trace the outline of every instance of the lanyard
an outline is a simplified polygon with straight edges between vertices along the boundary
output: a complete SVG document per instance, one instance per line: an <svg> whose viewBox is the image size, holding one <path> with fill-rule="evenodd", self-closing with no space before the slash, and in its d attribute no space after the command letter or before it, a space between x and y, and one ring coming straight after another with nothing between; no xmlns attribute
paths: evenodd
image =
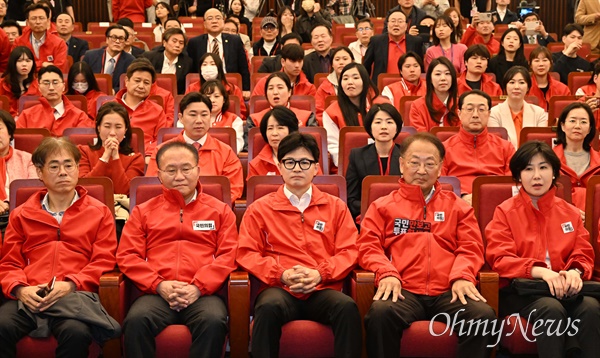
<svg viewBox="0 0 600 358"><path fill-rule="evenodd" d="M450 51L450 58L449 58L452 63L453 61L453 44L451 44ZM442 50L442 55L447 58L448 58L445 51L444 50L441 44L440 43L441 52Z"/></svg>
<svg viewBox="0 0 600 358"><path fill-rule="evenodd" d="M378 154L379 171L381 176L382 175L389 176L389 175L391 164L392 153L395 146L393 144L392 147L389 153L388 157L388 161L385 173L384 174L383 169L382 160L381 158Z"/></svg>

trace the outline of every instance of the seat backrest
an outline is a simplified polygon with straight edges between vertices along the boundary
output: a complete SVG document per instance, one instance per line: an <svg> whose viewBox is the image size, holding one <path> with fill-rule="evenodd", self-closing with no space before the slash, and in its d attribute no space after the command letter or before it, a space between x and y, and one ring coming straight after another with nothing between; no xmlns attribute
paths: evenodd
<svg viewBox="0 0 600 358"><path fill-rule="evenodd" d="M135 205L140 204L146 201L162 194L162 186L158 178L159 177L134 177L130 183L130 210L132 210ZM226 176L200 176L199 180L202 186L202 192L212 196L223 202L229 206L231 206L230 183Z"/></svg>
<svg viewBox="0 0 600 358"><path fill-rule="evenodd" d="M556 125L558 118L564 109L566 107L570 104L577 101L579 97L573 96L552 96L549 101L548 116L548 126L552 126Z"/></svg>
<svg viewBox="0 0 600 358"><path fill-rule="evenodd" d="M251 73L251 91L253 91L257 83L264 77L267 77L271 74L269 73L262 73L255 72Z"/></svg>
<svg viewBox="0 0 600 358"><path fill-rule="evenodd" d="M361 202L361 217L364 217L368 208L372 202L383 196L387 195L399 188L399 180L401 176L392 175L386 176L379 176L369 175L364 178L362 183ZM457 177L447 176L442 176L437 179L441 183L442 190L452 191L459 197L461 193L460 186L460 182Z"/></svg>
<svg viewBox="0 0 600 358"><path fill-rule="evenodd" d="M409 116L412 103L416 100L420 98L420 96L404 96L400 99L399 106L399 111L402 116L403 124L403 125L410 126L410 116Z"/></svg>
<svg viewBox="0 0 600 358"><path fill-rule="evenodd" d="M68 128L63 131L63 136L67 137L70 141L77 145L87 145L94 144L97 137L95 130L95 128L78 127L76 128ZM135 153L144 153L144 138L142 128L132 127L132 138L130 144Z"/></svg>
<svg viewBox="0 0 600 358"><path fill-rule="evenodd" d="M175 74L165 74L157 73L156 76L156 82L158 86L168 91L174 95L178 94L177 83L177 78Z"/></svg>
<svg viewBox="0 0 600 358"><path fill-rule="evenodd" d="M33 95L25 95L20 97L18 103L19 113L20 113L25 109L29 108L35 105L40 103L38 98L41 96Z"/></svg>
<svg viewBox="0 0 600 358"><path fill-rule="evenodd" d="M264 59L268 57L266 56L253 56L251 60L251 73L258 73L258 69L259 69Z"/></svg>
<svg viewBox="0 0 600 358"><path fill-rule="evenodd" d="M334 42L338 42L341 43L344 35L354 35L355 37L356 31L356 30L353 23L347 25L353 25L350 27L344 26L347 24L334 24L333 28L332 28L334 36Z"/></svg>
<svg viewBox="0 0 600 358"><path fill-rule="evenodd" d="M248 179L247 184L247 194L246 198L247 206L251 205L254 201L270 193L277 191L280 186L284 184L283 177L279 176L254 176ZM315 176L313 179L313 184L317 186L322 191L331 195L337 196L345 202L347 197L346 184L345 178L339 175L324 175L322 176Z"/></svg>
<svg viewBox="0 0 600 358"><path fill-rule="evenodd" d="M569 73L568 80L568 86L570 90L572 95L575 95L576 91L580 88L588 83L593 75L593 72L578 72L574 71Z"/></svg>
<svg viewBox="0 0 600 358"><path fill-rule="evenodd" d="M330 74L321 73L317 73L314 78L314 84L316 88L319 88L322 83L328 78L326 77Z"/></svg>
<svg viewBox="0 0 600 358"><path fill-rule="evenodd" d="M97 113L99 109L104 103L108 102L115 101L115 97L112 95L108 95L104 96L100 96L97 98L96 107L96 113Z"/></svg>
<svg viewBox="0 0 600 358"><path fill-rule="evenodd" d="M77 108L87 113L88 109L87 104L87 99L85 96L78 94L80 95L66 95L66 96L73 105Z"/></svg>
<svg viewBox="0 0 600 358"><path fill-rule="evenodd" d="M112 76L109 74L96 74L95 72L94 76L96 79L100 91L108 95L111 95L113 91L112 86Z"/></svg>
<svg viewBox="0 0 600 358"><path fill-rule="evenodd" d="M6 111L10 111L10 100L7 96L3 95L0 95L0 108Z"/></svg>
<svg viewBox="0 0 600 358"><path fill-rule="evenodd" d="M533 140L537 140L545 142L552 147L554 147L553 141L556 137L556 127L523 127L520 133L519 140L519 146L520 146L529 141Z"/></svg>
<svg viewBox="0 0 600 358"><path fill-rule="evenodd" d="M89 195L102 202L108 207L113 215L114 217L114 193L112 180L107 177L91 177L89 178L79 178L78 185L82 186L87 190ZM12 181L10 185L10 211L27 201L32 195L45 187L42 181L38 179L18 179Z"/></svg>
<svg viewBox="0 0 600 358"><path fill-rule="evenodd" d="M434 127L430 129L430 133L434 134L439 140L443 142L459 132L459 127ZM488 133L496 135L508 141L508 134L506 128L502 127L487 127Z"/></svg>
<svg viewBox="0 0 600 358"><path fill-rule="evenodd" d="M292 95L290 99L290 105L295 108L308 111L315 113L316 111L316 107L315 100L314 96L304 95Z"/></svg>
<svg viewBox="0 0 600 358"><path fill-rule="evenodd" d="M193 83L199 81L199 73L188 73L186 76L186 89Z"/></svg>
<svg viewBox="0 0 600 358"><path fill-rule="evenodd" d="M50 137L51 135L48 129L44 128L16 128L14 134L14 148L20 150L27 151L25 152L31 153L35 150L45 137Z"/></svg>
<svg viewBox="0 0 600 358"><path fill-rule="evenodd" d="M590 234L591 243L594 249L595 255L595 261L593 279L600 279L600 248L598 242L599 231L598 226L600 218L600 176L593 176L587 181L586 194L585 226Z"/></svg>
<svg viewBox="0 0 600 358"><path fill-rule="evenodd" d="M241 74L237 73L226 73L225 75L227 82L231 84L232 86L236 86L240 88L242 87L242 79Z"/></svg>
<svg viewBox="0 0 600 358"><path fill-rule="evenodd" d="M582 43L582 47L577 51L577 55L583 58L583 59L587 59L588 57L591 53L591 45L588 43ZM562 52L564 48L564 43L560 42L552 42L547 44L547 46L546 46L551 53Z"/></svg>
<svg viewBox="0 0 600 358"><path fill-rule="evenodd" d="M401 77L400 74L398 74L382 73L378 75L377 84L379 91L379 93L383 93L382 92L385 87L397 82L400 81Z"/></svg>

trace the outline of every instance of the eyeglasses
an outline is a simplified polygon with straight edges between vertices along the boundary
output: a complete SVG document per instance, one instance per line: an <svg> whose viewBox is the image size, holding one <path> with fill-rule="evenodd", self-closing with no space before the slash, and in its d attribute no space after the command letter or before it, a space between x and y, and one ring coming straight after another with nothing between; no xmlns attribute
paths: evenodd
<svg viewBox="0 0 600 358"><path fill-rule="evenodd" d="M276 27L272 26L266 26L262 27L263 30L268 31L272 31L276 30Z"/></svg>
<svg viewBox="0 0 600 358"><path fill-rule="evenodd" d="M55 174L59 173L61 166L62 166L67 173L70 173L74 171L78 166L77 164L69 162L63 164L55 163L51 164L47 166L47 169L49 173Z"/></svg>
<svg viewBox="0 0 600 358"><path fill-rule="evenodd" d="M164 173L168 176L171 177L175 177L179 171L186 177L191 175L193 170L199 166L193 166L193 167L173 168L168 168L165 170L160 170L159 168L159 171Z"/></svg>
<svg viewBox="0 0 600 358"><path fill-rule="evenodd" d="M415 171L419 170L423 165L425 169L425 170L429 172L433 171L438 167L439 163L432 161L422 162L412 159L407 162L407 165L409 169Z"/></svg>
<svg viewBox="0 0 600 358"><path fill-rule="evenodd" d="M127 39L123 36L116 36L112 35L107 37L114 42L123 42Z"/></svg>
<svg viewBox="0 0 600 358"><path fill-rule="evenodd" d="M357 29L357 31L362 33L363 32L371 31L373 29L370 27L361 27Z"/></svg>
<svg viewBox="0 0 600 358"><path fill-rule="evenodd" d="M465 113L472 114L476 109L478 113L478 114L482 114L488 112L489 110L487 106L483 105L482 105L478 107L477 108L473 106L468 106L461 109L461 111L464 111Z"/></svg>
<svg viewBox="0 0 600 358"><path fill-rule="evenodd" d="M314 160L305 159L297 160L289 158L287 159L283 159L281 163L282 163L285 169L290 170L294 170L296 167L296 165L299 165L301 170L307 170L314 164L318 162Z"/></svg>
<svg viewBox="0 0 600 358"><path fill-rule="evenodd" d="M402 24L406 23L406 20L397 19L393 19L388 21L389 24Z"/></svg>
<svg viewBox="0 0 600 358"><path fill-rule="evenodd" d="M47 81L49 80L45 80L40 82L40 85L46 87L51 87L49 86L57 87L63 84L64 82L59 80Z"/></svg>

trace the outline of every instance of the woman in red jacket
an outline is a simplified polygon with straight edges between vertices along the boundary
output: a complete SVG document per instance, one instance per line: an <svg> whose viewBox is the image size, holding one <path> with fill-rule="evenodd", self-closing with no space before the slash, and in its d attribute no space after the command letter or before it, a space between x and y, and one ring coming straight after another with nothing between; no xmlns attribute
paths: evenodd
<svg viewBox="0 0 600 358"><path fill-rule="evenodd" d="M19 98L24 95L39 96L41 95L36 77L37 71L34 56L30 49L24 46L18 46L12 50L9 57L7 68L0 81L0 95L4 95L9 98L10 106L10 113L15 119L18 115L18 106Z"/></svg>
<svg viewBox="0 0 600 358"><path fill-rule="evenodd" d="M582 357L595 357L600 339L600 304L597 299L580 295L584 280L590 280L594 267L594 251L589 241L591 237L584 226L578 209L556 196L555 183L560 174L561 162L547 143L536 141L530 141L521 146L511 159L510 166L513 179L521 186L518 195L511 197L496 208L493 219L486 227L485 234L487 241L486 259L492 269L499 273L502 281L517 279L536 279L544 281L549 289L546 295L520 295L514 283L500 290L499 317L517 314L535 328L524 333L530 341L534 333L539 357L563 357L572 344L578 344Z"/></svg>
<svg viewBox="0 0 600 358"><path fill-rule="evenodd" d="M342 69L347 65L354 61L354 56L351 50L345 46L341 46L334 49L331 55L331 72L318 88L315 96L316 112L317 122L322 126L322 118L325 107L326 98L329 96L337 96L339 79Z"/></svg>
<svg viewBox="0 0 600 358"><path fill-rule="evenodd" d="M588 104L593 111L597 126L600 126L600 63L596 63L588 84L587 84L576 90L575 96L581 96L580 101Z"/></svg>
<svg viewBox="0 0 600 358"><path fill-rule="evenodd" d="M79 177L86 177L107 176L113 181L115 194L129 195L129 183L135 177L144 175L145 162L141 153L135 153L131 147L132 133L128 113L124 106L116 102L107 102L99 109L96 124L97 139L95 145L78 145L81 155L79 166Z"/></svg>
<svg viewBox="0 0 600 358"><path fill-rule="evenodd" d="M553 96L570 96L571 92L567 86L558 80L555 80L548 74L553 64L552 54L545 46L539 46L531 52L529 59L530 68L533 73L532 80L532 85L529 91L528 96L537 96L539 103L537 104L548 112L550 99Z"/></svg>
<svg viewBox="0 0 600 358"><path fill-rule="evenodd" d="M432 127L441 126L457 126L459 121L457 114L457 75L453 64L446 57L440 57L433 60L428 69L426 77L427 90L425 96L420 98L413 102L409 114L409 120L406 124L414 127L419 131L429 131Z"/></svg>
<svg viewBox="0 0 600 358"><path fill-rule="evenodd" d="M585 211L586 193L586 188L587 182L591 176L600 173L600 153L590 146L596 134L596 121L591 110L587 104L579 102L575 102L570 104L564 109L559 118L557 128L557 136L556 140L557 144L553 149L561 161L561 174L565 175L570 178L572 189L572 202L580 209L582 213Z"/></svg>
<svg viewBox="0 0 600 358"><path fill-rule="evenodd" d="M87 113L90 118L95 120L96 116L97 100L100 96L104 96L108 95L100 90L97 81L91 68L86 62L76 62L71 67L68 74L68 84L67 95L75 95L79 94L85 96L87 101Z"/></svg>

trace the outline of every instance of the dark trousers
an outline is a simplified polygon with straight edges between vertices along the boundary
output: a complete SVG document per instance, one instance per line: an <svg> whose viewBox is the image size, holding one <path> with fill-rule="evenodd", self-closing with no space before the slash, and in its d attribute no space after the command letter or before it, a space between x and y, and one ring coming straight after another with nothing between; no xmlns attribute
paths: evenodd
<svg viewBox="0 0 600 358"><path fill-rule="evenodd" d="M266 289L260 293L256 300L255 307L254 324L252 334L252 356L262 358L279 356L279 344L283 325L291 321L300 319L314 321L332 326L334 337L334 351L336 357L360 357L362 346L361 318L356 304L350 297L339 291L328 289L314 292L305 300L298 299L283 289L276 287Z"/></svg>
<svg viewBox="0 0 600 358"><path fill-rule="evenodd" d="M539 320L544 322L542 326L535 329L536 336L528 335L529 340L535 339L539 357L565 357L568 350L574 348L580 348L582 357L597 357L600 350L600 304L596 298L583 296L581 300L567 300L563 301L552 297L530 296L520 296L509 290L500 293L501 317L517 313L531 324ZM513 327L505 327L504 332L511 332Z"/></svg>
<svg viewBox="0 0 600 358"><path fill-rule="evenodd" d="M51 331L58 343L55 353L56 357L78 357L87 358L89 353L89 347L92 341L92 336L90 328L84 323L80 321L71 319L50 318L48 322ZM24 337L30 332L37 328L36 323L27 316L18 312L18 308L17 301L10 300L0 306L0 357L16 357L16 345L18 341Z"/></svg>
<svg viewBox="0 0 600 358"><path fill-rule="evenodd" d="M374 301L365 318L367 350L369 357L398 357L403 330L409 327L413 322L421 320L430 320L435 316L436 320L444 322L449 315L451 321L446 324L451 325L456 313L458 322L464 322L464 334L460 333L460 325L453 326L457 329L453 333L459 335L457 351L457 357L488 357L492 350L486 346L495 343L491 334L483 335L483 329L479 329L475 335L473 331L468 332L468 320L477 320L488 321L488 328L496 318L493 309L485 303L471 300L467 298L468 304L464 305L458 300L451 304L451 290L439 296L416 295L402 289L402 293L405 298L394 303L391 299ZM447 315L435 315L439 313L446 313Z"/></svg>
<svg viewBox="0 0 600 358"><path fill-rule="evenodd" d="M143 295L136 300L131 307L124 322L124 344L125 356L129 358L138 357L154 357L156 349L155 337L169 325L178 324L186 324L192 336L192 342L190 350L190 357L218 357L222 355L227 332L227 309L222 299L217 296L202 296L196 301L185 309L179 312L170 309L168 302L158 295Z"/></svg>

